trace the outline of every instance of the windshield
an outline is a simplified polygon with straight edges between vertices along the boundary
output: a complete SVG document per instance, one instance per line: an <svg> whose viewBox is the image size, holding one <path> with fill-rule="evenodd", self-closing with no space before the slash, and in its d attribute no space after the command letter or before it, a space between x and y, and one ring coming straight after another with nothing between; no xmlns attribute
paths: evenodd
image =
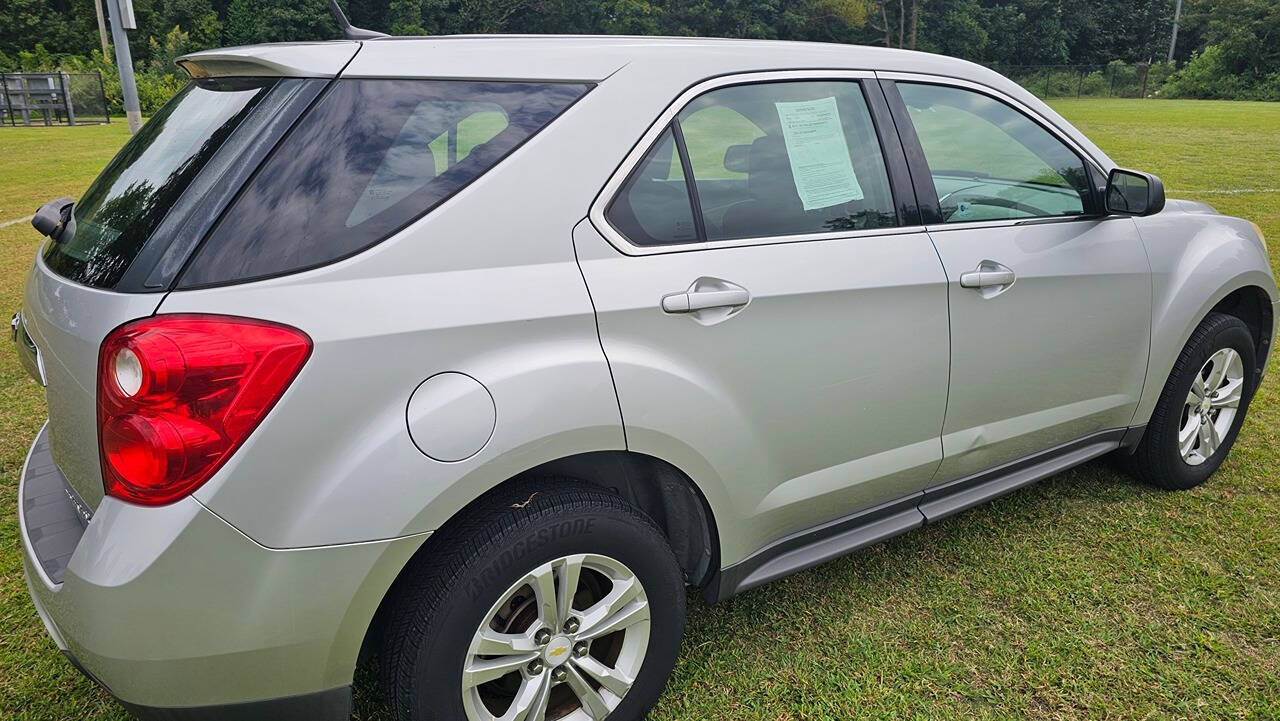
<svg viewBox="0 0 1280 721"><path fill-rule="evenodd" d="M114 287L162 219L197 174L275 81L258 79L223 79L194 81L157 112L119 152L74 206L73 222L57 240L48 242L43 257L51 270L75 282L97 287Z"/></svg>

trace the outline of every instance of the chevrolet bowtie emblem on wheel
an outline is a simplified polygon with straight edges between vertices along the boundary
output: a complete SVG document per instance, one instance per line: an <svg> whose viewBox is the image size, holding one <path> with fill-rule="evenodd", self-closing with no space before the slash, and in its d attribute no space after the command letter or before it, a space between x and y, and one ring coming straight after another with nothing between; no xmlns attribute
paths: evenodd
<svg viewBox="0 0 1280 721"><path fill-rule="evenodd" d="M558 648L549 649L548 655L552 657L560 657L568 652L568 647L562 647Z"/></svg>

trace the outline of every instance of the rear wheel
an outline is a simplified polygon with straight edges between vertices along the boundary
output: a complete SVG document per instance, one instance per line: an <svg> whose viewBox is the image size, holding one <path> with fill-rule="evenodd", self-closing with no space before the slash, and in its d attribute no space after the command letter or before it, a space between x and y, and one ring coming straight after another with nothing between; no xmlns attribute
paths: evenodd
<svg viewBox="0 0 1280 721"><path fill-rule="evenodd" d="M395 591L382 657L383 673L394 718L409 721L514 721L640 719L660 693L676 659L684 624L685 592L679 566L661 533L649 518L613 494L573 480L513 488L444 530Z"/></svg>
<svg viewBox="0 0 1280 721"><path fill-rule="evenodd" d="M1131 467L1139 478L1159 487L1172 490L1190 488L1204 482L1222 463L1236 439L1253 392L1252 383L1255 376L1255 352L1253 338L1244 322L1233 316L1213 312L1195 330L1174 366L1144 436L1131 460Z"/></svg>

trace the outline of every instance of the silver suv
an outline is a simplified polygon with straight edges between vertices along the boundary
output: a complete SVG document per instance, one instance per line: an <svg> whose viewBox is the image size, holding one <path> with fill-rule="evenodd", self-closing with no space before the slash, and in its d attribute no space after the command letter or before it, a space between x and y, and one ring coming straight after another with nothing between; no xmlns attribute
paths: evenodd
<svg viewBox="0 0 1280 721"><path fill-rule="evenodd" d="M50 202L33 221L49 237L31 269L13 335L28 369L46 388L50 416L23 469L20 514L30 595L51 636L70 659L143 718L347 719L358 659L376 659L386 702L397 720L638 719L657 698L677 657L690 586L712 602L947 516L1089 459L1113 453L1157 486L1186 489L1207 480L1228 453L1261 378L1275 328L1277 289L1258 227L1196 203L1166 199L1157 177L1122 169L1059 115L1009 80L971 63L918 53L816 44L686 39L461 36L274 45L201 52L179 60L193 81L130 141L80 199Z"/></svg>

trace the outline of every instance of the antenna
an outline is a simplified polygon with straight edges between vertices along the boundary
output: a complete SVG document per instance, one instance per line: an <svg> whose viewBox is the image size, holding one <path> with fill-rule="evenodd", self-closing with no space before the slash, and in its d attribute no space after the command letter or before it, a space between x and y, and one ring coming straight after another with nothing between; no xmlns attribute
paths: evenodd
<svg viewBox="0 0 1280 721"><path fill-rule="evenodd" d="M362 40L389 37L385 33L359 28L352 25L336 0L328 0L330 9L345 38L351 40Z"/></svg>

